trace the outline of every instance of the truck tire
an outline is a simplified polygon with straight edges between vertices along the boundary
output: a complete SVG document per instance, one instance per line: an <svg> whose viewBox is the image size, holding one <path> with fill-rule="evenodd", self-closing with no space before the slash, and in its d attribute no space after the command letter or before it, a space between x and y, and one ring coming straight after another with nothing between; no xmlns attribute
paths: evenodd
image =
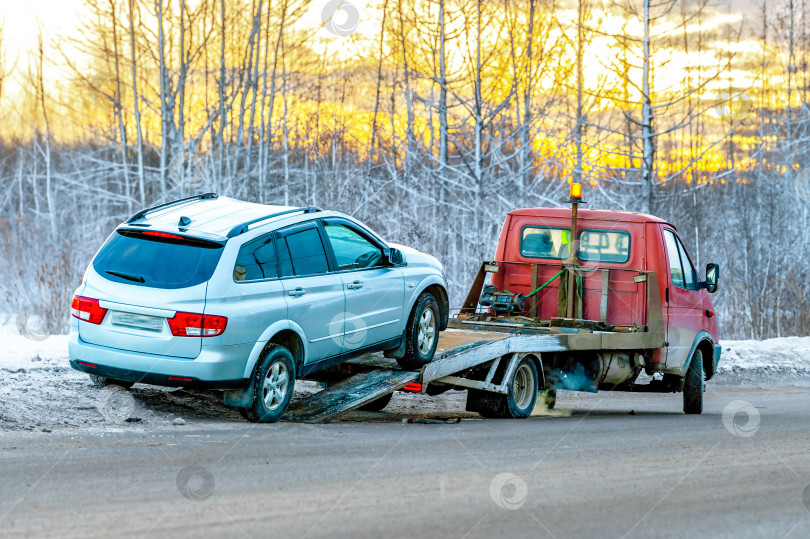
<svg viewBox="0 0 810 539"><path fill-rule="evenodd" d="M257 363L251 381L253 388L253 401L251 407L239 409L240 414L249 421L257 423L272 423L280 420L289 406L294 389L296 372L294 360L288 349L276 344L269 344L264 350Z"/></svg>
<svg viewBox="0 0 810 539"><path fill-rule="evenodd" d="M360 407L359 406L359 410L366 411L378 412L382 410L391 402L393 396L393 392L383 396Z"/></svg>
<svg viewBox="0 0 810 539"><path fill-rule="evenodd" d="M132 387L135 382L123 381L117 380L110 378L104 377L99 375L89 374L90 379L93 386L101 388L111 385L115 385L128 389Z"/></svg>
<svg viewBox="0 0 810 539"><path fill-rule="evenodd" d="M468 393L466 409L478 413L486 418L524 418L529 416L534 409L539 391L538 372L534 361L528 358L524 358L517 365L511 379L509 380L506 394L493 393L481 390L470 389Z"/></svg>
<svg viewBox="0 0 810 539"><path fill-rule="evenodd" d="M405 355L401 358L397 358L397 362L403 369L416 370L431 362L434 356L438 341L440 313L438 302L430 292L424 292L418 298L409 316L405 332Z"/></svg>
<svg viewBox="0 0 810 539"><path fill-rule="evenodd" d="M691 361L686 375L684 379L683 394L683 411L687 414L701 414L703 407L704 379L703 358L701 349L696 349Z"/></svg>

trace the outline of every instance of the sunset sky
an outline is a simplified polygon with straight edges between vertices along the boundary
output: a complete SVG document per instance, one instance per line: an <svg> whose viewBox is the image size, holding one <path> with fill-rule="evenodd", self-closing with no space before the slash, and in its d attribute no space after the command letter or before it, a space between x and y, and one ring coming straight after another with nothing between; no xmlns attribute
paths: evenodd
<svg viewBox="0 0 810 539"><path fill-rule="evenodd" d="M6 0L0 6L0 19L3 23L4 45L9 61L18 58L18 67L25 65L25 53L36 46L36 36L38 25L42 26L46 39L55 40L59 36L77 36L76 30L81 24L85 10L82 0L38 0L12 1ZM351 0L361 13L359 31L368 34L378 31L379 20L374 13L379 2L375 0ZM748 22L757 15L758 8L763 0L727 0L716 2L714 5L734 15L746 16ZM307 17L315 27L321 24L320 13L327 0L313 0Z"/></svg>

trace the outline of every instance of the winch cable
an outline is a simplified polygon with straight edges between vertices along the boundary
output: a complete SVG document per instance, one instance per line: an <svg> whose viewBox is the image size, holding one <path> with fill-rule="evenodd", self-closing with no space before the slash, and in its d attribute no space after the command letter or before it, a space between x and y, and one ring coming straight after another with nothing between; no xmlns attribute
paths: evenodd
<svg viewBox="0 0 810 539"><path fill-rule="evenodd" d="M552 283L556 279L566 270L563 268L549 280L545 283L532 292L525 296L526 299L530 298L539 292L548 285Z"/></svg>

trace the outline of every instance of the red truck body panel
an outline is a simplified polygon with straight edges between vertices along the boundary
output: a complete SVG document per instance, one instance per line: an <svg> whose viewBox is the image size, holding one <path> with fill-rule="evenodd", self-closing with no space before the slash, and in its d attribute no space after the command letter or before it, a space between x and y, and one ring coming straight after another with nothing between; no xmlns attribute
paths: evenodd
<svg viewBox="0 0 810 539"><path fill-rule="evenodd" d="M693 345L701 332L709 333L714 344L718 339L718 326L707 290L697 286L697 271L693 273L691 286L673 282L669 246L677 245L677 233L675 227L662 219L646 214L604 210L578 209L578 231L610 232L613 239L621 237L621 252L627 261L601 260L597 257L579 263L586 269L583 273L583 319L599 321L603 274L597 269L611 269L608 290L607 324L621 326L635 325L644 326L647 311L644 284L634 282L633 278L640 271L654 271L657 276L668 344L667 349L655 351L651 363L666 364L666 368L678 368L686 364ZM567 255L565 231L570 231L571 208L528 208L511 211L504 222L495 256L502 271L491 276L492 282L499 290L525 294L531 292L531 264L539 264L539 284L545 283L560 270ZM547 320L558 315L559 280L556 280L538 293L539 318ZM551 236L555 255L537 256L526 252L526 239L533 233ZM685 256L691 259L684 247ZM672 265L679 266L678 259ZM689 267L689 262L680 267ZM692 273L688 268L683 273ZM583 241L580 247L588 245Z"/></svg>

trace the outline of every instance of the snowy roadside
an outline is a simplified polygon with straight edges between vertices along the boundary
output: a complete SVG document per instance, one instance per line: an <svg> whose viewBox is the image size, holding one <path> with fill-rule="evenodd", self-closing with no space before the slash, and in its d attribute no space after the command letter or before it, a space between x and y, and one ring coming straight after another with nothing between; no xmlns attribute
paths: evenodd
<svg viewBox="0 0 810 539"><path fill-rule="evenodd" d="M6 331L0 331L0 430L39 430L47 432L59 428L80 428L110 432L124 427L126 417L138 420L126 424L126 429L183 428L208 422L242 422L237 413L221 404L219 394L213 391L201 392L137 385L129 392L115 393L93 387L86 375L70 368L67 353L67 336L53 336L38 341ZM721 361L718 372L710 384L754 386L792 385L810 387L810 337L797 338L793 337L760 341L723 341ZM434 398L399 393L386 411L450 413L464 413L464 394L454 391ZM300 397L317 389L313 383L299 383L295 394ZM108 411L111 407L120 411L111 415Z"/></svg>
<svg viewBox="0 0 810 539"><path fill-rule="evenodd" d="M758 341L754 340L734 341L721 341L722 350L720 364L713 382L732 385L791 385L803 387L810 387L810 337L786 337Z"/></svg>

